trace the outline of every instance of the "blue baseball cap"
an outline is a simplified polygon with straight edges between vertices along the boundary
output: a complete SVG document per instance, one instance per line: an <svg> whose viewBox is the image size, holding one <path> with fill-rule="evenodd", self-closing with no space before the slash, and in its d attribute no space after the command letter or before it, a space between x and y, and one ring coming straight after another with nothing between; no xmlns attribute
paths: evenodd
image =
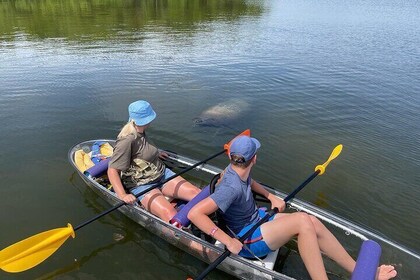
<svg viewBox="0 0 420 280"><path fill-rule="evenodd" d="M134 102L130 104L128 108L129 116L129 121L133 120L137 126L142 126L146 125L153 121L156 117L156 113L155 112L147 101L140 100Z"/></svg>
<svg viewBox="0 0 420 280"><path fill-rule="evenodd" d="M243 157L245 161L249 161L256 153L257 151L261 146L260 142L256 139L248 136L239 136L234 139L233 142L230 147L230 156L234 155L241 156Z"/></svg>

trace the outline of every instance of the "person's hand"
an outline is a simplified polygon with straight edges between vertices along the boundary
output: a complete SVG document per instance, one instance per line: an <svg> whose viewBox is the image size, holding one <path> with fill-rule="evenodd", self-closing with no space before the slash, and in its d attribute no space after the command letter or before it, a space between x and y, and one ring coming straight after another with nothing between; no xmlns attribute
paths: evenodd
<svg viewBox="0 0 420 280"><path fill-rule="evenodd" d="M161 151L159 154L159 158L163 160L169 157L169 156L165 151Z"/></svg>
<svg viewBox="0 0 420 280"><path fill-rule="evenodd" d="M286 202L285 204L284 200L277 196L270 193L269 197L267 198L271 201L271 205L272 209L276 207L278 208L279 212L283 212L284 211L286 207Z"/></svg>
<svg viewBox="0 0 420 280"><path fill-rule="evenodd" d="M129 204L133 204L135 203L137 199L136 198L133 194L125 194L121 196L118 197L126 203Z"/></svg>
<svg viewBox="0 0 420 280"><path fill-rule="evenodd" d="M231 238L230 242L227 244L226 245L227 249L232 253L236 255L242 250L243 245L239 240L235 238Z"/></svg>

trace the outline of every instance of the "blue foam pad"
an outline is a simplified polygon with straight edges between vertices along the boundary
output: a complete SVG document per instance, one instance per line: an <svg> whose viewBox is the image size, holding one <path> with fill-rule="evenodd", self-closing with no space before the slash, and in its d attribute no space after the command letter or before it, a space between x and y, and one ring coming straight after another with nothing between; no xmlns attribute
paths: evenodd
<svg viewBox="0 0 420 280"><path fill-rule="evenodd" d="M206 187L202 189L200 193L197 195L190 201L172 218L170 222L171 224L175 224L180 227L180 226L187 227L190 223L190 221L187 216L189 212L192 208L194 206L201 201L206 198L210 195L210 188L211 187L207 186Z"/></svg>
<svg viewBox="0 0 420 280"><path fill-rule="evenodd" d="M380 245L376 242L371 240L367 240L363 242L357 259L355 268L352 274L351 280L375 280L381 254L381 249Z"/></svg>
<svg viewBox="0 0 420 280"><path fill-rule="evenodd" d="M102 160L96 164L92 167L86 170L84 173L86 176L99 177L105 173L107 171L110 158L106 158L108 159Z"/></svg>

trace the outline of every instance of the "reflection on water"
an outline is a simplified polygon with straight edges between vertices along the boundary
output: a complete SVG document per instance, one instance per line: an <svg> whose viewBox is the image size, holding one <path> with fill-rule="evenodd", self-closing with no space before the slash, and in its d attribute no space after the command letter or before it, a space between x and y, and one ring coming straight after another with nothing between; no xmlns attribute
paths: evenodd
<svg viewBox="0 0 420 280"><path fill-rule="evenodd" d="M0 209L1 248L33 234L74 221L79 222L108 207L98 198L85 192L83 182L76 178L77 189L66 179L73 173L66 157L68 149L76 143L95 138L115 138L127 118L127 104L141 98L151 102L159 115L150 128L150 136L158 146L201 160L220 150L224 143L248 127L263 144L252 176L270 186L289 192L310 174L315 166L325 161L332 148L341 142L344 146L342 155L329 166L329 170L300 193L299 197L376 230L418 252L419 209L420 125L420 73L418 0L398 1L357 0L347 3L337 0L306 1L294 0L269 1L239 0L228 1L210 0L151 1L147 0L39 1L0 1L0 119L2 123L0 169L2 205ZM128 242L121 246L111 246L115 227L127 229L152 241L153 246L161 247L161 243L126 219L117 224L115 219L116 215L111 223L93 223L43 264L20 275L0 274L1 279L34 279L91 254L97 248L106 248L76 269L56 277L94 278L121 273L129 279L141 273L145 278L158 277L160 270L183 278L190 266L200 266L192 257L184 262L182 253L166 245L173 262L166 262L139 245ZM195 126L194 121L215 106L219 110L225 102L248 105L217 113L217 121L208 126ZM132 262L120 269L119 255L125 255ZM220 157L211 162L222 168L226 163L226 158ZM100 210L90 207L86 200L98 201ZM144 264L134 265L138 255L147 259Z"/></svg>
<svg viewBox="0 0 420 280"><path fill-rule="evenodd" d="M201 23L214 20L232 22L244 16L259 16L263 8L257 4L250 4L243 0L225 1L210 0L206 1L182 0L178 1L162 0L139 0L115 1L111 0L103 1L74 0L62 2L51 0L35 1L15 0L17 1L1 1L0 6L0 35L24 33L31 37L42 39L53 38L62 39L79 43L95 41L111 41L116 40L120 43L126 43L143 39L141 34L134 34L132 32L151 29L164 32L169 27L168 36L174 36L178 32L184 32L191 33ZM126 36L127 32L131 36Z"/></svg>

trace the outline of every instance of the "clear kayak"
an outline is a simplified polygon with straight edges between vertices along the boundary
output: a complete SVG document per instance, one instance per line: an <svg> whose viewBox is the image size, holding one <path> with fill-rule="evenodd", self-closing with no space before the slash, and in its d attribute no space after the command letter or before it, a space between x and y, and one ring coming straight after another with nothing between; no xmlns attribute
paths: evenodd
<svg viewBox="0 0 420 280"><path fill-rule="evenodd" d="M311 204L297 199L293 199L287 211L304 211L319 218L334 234L353 257L357 257L362 242L366 240L372 240L378 243L382 248L381 263L387 263L395 265L398 272L397 279L417 279L420 265L420 255L388 239L379 233L364 226L358 225ZM180 249L207 263L211 263L224 252L223 246L191 225L187 228L179 228L162 220L150 213L140 206L124 205L117 209L143 227ZM241 279L310 279L298 254L296 242L292 240L279 250L262 259L248 259L235 255L229 255L217 268L231 275ZM107 183L106 174L99 177L95 177L81 171L76 163L76 153L82 151L91 151L95 142L105 142L114 147L116 140L97 139L80 143L71 148L68 155L69 161L86 184L97 194L113 206L121 202ZM198 186L206 186L214 175L220 173L222 169L207 163L198 166L183 176ZM200 161L172 152L166 151L170 157L164 163L175 172L192 166ZM350 275L325 256L324 261L330 279L348 279ZM264 186L268 191L284 198L287 194L265 185ZM257 202L264 206L269 206L264 200L256 198Z"/></svg>

